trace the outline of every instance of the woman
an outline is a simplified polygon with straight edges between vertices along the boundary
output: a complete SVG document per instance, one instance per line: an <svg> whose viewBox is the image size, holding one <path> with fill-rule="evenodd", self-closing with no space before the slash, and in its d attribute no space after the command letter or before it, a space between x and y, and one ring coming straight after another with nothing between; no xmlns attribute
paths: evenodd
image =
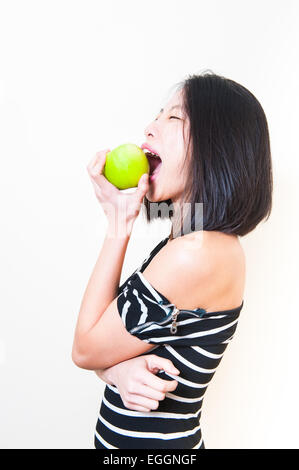
<svg viewBox="0 0 299 470"><path fill-rule="evenodd" d="M95 448L172 449L205 448L200 425L200 419L204 395L228 344L234 335L242 307L245 282L245 257L239 238L249 233L264 219L270 216L272 205L272 165L267 120L260 103L247 89L232 80L208 72L200 75L192 75L182 82L172 97L145 131L146 141L142 147L158 154L160 158L148 156L152 169L156 167L154 179L143 175L134 194L123 194L102 176L107 150L97 153L88 168L97 198L102 205L108 220L107 234L82 300L75 333L72 358L79 367L95 371L107 382L95 431ZM173 219L171 234L156 246L138 269L119 287L121 271L132 228L143 203L149 223L156 217ZM164 210L153 212L157 205Z"/></svg>

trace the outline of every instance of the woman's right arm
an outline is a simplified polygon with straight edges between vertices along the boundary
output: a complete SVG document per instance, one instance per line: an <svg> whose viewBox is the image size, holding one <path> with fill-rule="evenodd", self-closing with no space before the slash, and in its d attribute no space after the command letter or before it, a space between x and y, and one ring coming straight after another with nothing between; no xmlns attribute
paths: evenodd
<svg viewBox="0 0 299 470"><path fill-rule="evenodd" d="M163 380L155 375L159 370L163 370L172 374L180 374L179 370L175 368L171 361L153 354L135 357L117 364L107 369L99 369L95 371L99 378L108 384L117 386L124 405L129 409L140 411L150 411L158 408L160 400L164 400L166 392L174 391L179 383L175 380Z"/></svg>

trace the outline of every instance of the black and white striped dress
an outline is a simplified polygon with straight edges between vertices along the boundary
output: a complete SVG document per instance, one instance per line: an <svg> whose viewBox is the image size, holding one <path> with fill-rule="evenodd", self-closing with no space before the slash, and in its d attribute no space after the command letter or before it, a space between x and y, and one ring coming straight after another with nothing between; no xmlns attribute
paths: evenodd
<svg viewBox="0 0 299 470"><path fill-rule="evenodd" d="M155 289L145 278L142 273L152 259L167 242L169 236L158 244L138 269L119 287L117 305L120 316L126 328L131 334L148 343L157 345L153 349L143 354L154 354L169 359L180 372L178 376L160 370L156 375L165 380L176 380L179 384L173 392L166 392L164 400L160 401L158 409L145 412L131 410L125 407L116 386L106 384L95 430L94 442L96 449L196 449L205 448L201 431L200 419L204 395L228 344L231 340L236 330L239 315L244 302L236 309L207 313L205 309L199 308L192 310L179 310L162 294ZM174 321L177 312L176 325Z"/></svg>

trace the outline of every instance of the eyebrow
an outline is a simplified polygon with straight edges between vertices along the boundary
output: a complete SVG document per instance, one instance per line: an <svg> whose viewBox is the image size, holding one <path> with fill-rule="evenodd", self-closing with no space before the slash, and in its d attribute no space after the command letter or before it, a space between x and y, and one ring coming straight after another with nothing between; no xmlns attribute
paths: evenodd
<svg viewBox="0 0 299 470"><path fill-rule="evenodd" d="M169 111L171 111L173 109L178 108L182 108L182 106L180 105L175 105L171 107ZM160 113L163 112L164 109L162 108L160 111Z"/></svg>

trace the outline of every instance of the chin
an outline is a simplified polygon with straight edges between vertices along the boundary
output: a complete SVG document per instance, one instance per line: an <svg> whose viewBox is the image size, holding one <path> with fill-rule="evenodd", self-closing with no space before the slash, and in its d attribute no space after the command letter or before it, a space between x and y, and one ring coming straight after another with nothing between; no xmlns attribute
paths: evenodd
<svg viewBox="0 0 299 470"><path fill-rule="evenodd" d="M155 196L149 196L147 193L146 195L146 199L147 197L148 201L152 203L153 202L158 202L158 198L153 197Z"/></svg>
<svg viewBox="0 0 299 470"><path fill-rule="evenodd" d="M161 202L161 203L166 201L171 198L166 197L152 194L146 194L146 198L147 198L149 202L153 203L157 203Z"/></svg>
<svg viewBox="0 0 299 470"><path fill-rule="evenodd" d="M161 191L162 189L162 187L158 185L155 185L155 182L151 183L150 183L149 189L148 191L145 195L149 202L161 202L166 201L172 197L171 195L165 195L165 191Z"/></svg>
<svg viewBox="0 0 299 470"><path fill-rule="evenodd" d="M159 195L157 189L153 187L150 186L148 192L146 194L147 199L151 202L159 202L160 200L164 200Z"/></svg>

